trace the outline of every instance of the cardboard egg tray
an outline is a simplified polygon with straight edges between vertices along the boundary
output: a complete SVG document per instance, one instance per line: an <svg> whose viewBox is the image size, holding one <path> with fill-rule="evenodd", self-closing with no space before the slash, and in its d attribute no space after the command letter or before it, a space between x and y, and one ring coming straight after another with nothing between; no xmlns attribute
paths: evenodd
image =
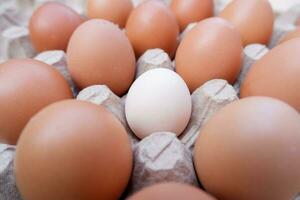
<svg viewBox="0 0 300 200"><path fill-rule="evenodd" d="M180 182L195 185L200 185L195 173L192 155L195 141L199 133L201 135L200 129L209 118L222 107L238 99L240 86L252 64L263 56L272 48L277 44L284 34L296 28L295 24L300 14L300 3L295 6L293 0L289 1L284 1L286 6L290 3L292 8L284 12L282 8L282 1L272 1L277 16L274 27L274 31L272 39L268 47L260 44L253 44L249 45L244 48L244 58L242 71L235 84L230 86L226 80L212 80L197 89L192 95L192 106L193 108L191 118L184 132L177 138L175 134L167 132L154 133L140 141L131 131L126 121L124 103L125 105L126 95L121 98L116 95L105 85L95 85L78 92L75 85L70 76L66 67L66 54L62 51L48 51L37 54L31 44L29 37L29 32L27 26L29 18L34 9L46 0L1 0L0 7L0 63L6 60L14 58L33 58L39 60L55 67L65 78L68 82L73 92L75 98L104 106L116 116L123 125L131 139L134 155L134 166L131 179L127 189L122 198L123 198L145 187L159 182L170 181ZM14 155L16 147L3 144L0 144L0 200L20 200L21 197L16 186L13 170ZM174 63L164 51L160 49L151 49L138 59L136 77L149 70L155 68L166 68L174 71L176 67ZM81 14L85 15L85 0L58 0L71 7ZM215 12L217 13L222 10L229 0L216 0ZM182 34L179 39L197 24L192 22ZM137 5L144 0L133 0L134 5ZM167 4L171 1L164 0Z"/></svg>

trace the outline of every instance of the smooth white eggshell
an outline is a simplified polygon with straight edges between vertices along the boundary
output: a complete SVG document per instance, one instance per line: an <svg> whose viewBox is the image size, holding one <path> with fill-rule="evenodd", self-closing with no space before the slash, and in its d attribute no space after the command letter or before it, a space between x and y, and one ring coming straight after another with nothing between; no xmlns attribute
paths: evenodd
<svg viewBox="0 0 300 200"><path fill-rule="evenodd" d="M170 70L161 68L151 70L141 75L132 85L127 96L125 108L127 121L130 127L137 137L143 138L155 132L164 131L172 132L177 134L177 136L181 134L187 125L191 115L192 104L191 103L191 96L188 88L183 79L176 73Z"/></svg>

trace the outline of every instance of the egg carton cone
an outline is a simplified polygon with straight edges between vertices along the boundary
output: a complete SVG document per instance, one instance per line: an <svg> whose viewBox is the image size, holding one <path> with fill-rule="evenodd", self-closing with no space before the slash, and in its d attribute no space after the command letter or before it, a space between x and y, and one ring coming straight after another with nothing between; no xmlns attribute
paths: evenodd
<svg viewBox="0 0 300 200"><path fill-rule="evenodd" d="M189 149L193 152L194 147L196 140L201 132L201 128L209 118L220 109L230 103L234 101L238 100L237 94L233 87L225 80L218 79L209 81L202 86L195 90L192 95L192 112L190 120L184 132L180 135L180 139L183 144Z"/></svg>
<svg viewBox="0 0 300 200"><path fill-rule="evenodd" d="M136 77L137 78L144 73L152 69L159 68L164 68L169 69L174 71L174 67L170 58L168 54L167 53L160 49L151 49L149 50L148 50L139 58L137 62Z"/></svg>
<svg viewBox="0 0 300 200"><path fill-rule="evenodd" d="M28 19L14 7L11 7L7 6L7 9L4 9L1 4L0 9L0 33L1 33L8 28L9 28L12 26L22 26L26 27L28 24Z"/></svg>
<svg viewBox="0 0 300 200"><path fill-rule="evenodd" d="M17 58L31 58L35 56L36 52L30 40L29 34L29 30L25 27L19 26L11 26L3 31L0 38L1 45L0 50L2 59L5 60Z"/></svg>
<svg viewBox="0 0 300 200"><path fill-rule="evenodd" d="M270 51L269 50L265 45L257 44L250 44L245 47L243 52L244 54L243 63L241 71L235 84L234 83L234 87L237 93L239 94L240 90L240 88L245 78L251 67L254 63L260 59L266 54Z"/></svg>
<svg viewBox="0 0 300 200"><path fill-rule="evenodd" d="M198 186L198 182L196 176L193 165L192 157L192 153L185 146L176 136L176 134L168 132L157 132L159 133L154 133L140 141L136 146L134 150L134 166L131 181L129 187L131 193L138 191L148 186L161 182L177 182L190 184Z"/></svg>
<svg viewBox="0 0 300 200"><path fill-rule="evenodd" d="M297 22L300 17L300 1L299 4L298 4L291 8L287 11L280 14L276 19L274 23L274 28L272 37L268 47L270 48L274 48L286 34L295 30L297 26L296 25Z"/></svg>
<svg viewBox="0 0 300 200"><path fill-rule="evenodd" d="M17 188L14 173L14 159L16 147L10 145L0 144L0 199L3 200L21 200L21 197L19 192Z"/></svg>

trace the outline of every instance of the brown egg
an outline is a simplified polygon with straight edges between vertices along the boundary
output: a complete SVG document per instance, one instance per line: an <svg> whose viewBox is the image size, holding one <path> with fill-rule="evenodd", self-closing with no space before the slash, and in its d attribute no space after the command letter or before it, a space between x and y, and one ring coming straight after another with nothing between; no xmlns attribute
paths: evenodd
<svg viewBox="0 0 300 200"><path fill-rule="evenodd" d="M206 190L218 199L227 200L291 200L295 198L300 189L300 162L299 158L300 150L300 116L296 110L281 101L265 97L253 97L237 101L229 105L222 109L212 117L202 129L199 137L196 142L194 160L197 173L199 178Z"/></svg>
<svg viewBox="0 0 300 200"><path fill-rule="evenodd" d="M220 17L221 17L231 22L238 30L242 36L243 43L246 47L247 44L255 43L268 44L270 39L272 35L273 30L274 16L272 8L268 0L234 0L220 13Z"/></svg>
<svg viewBox="0 0 300 200"><path fill-rule="evenodd" d="M74 31L83 21L80 15L78 14L70 8L62 4L55 2L47 2L38 8L33 14L30 20L29 28L30 32L30 38L36 50L40 52L48 50L66 50L69 40L71 36Z"/></svg>
<svg viewBox="0 0 300 200"><path fill-rule="evenodd" d="M8 61L0 65L0 143L5 143L15 145L22 130L31 117L44 107L54 102L66 99L72 98L72 94L67 83L59 72L52 67L41 62L29 59L17 59Z"/></svg>
<svg viewBox="0 0 300 200"><path fill-rule="evenodd" d="M140 4L140 5L133 10L127 22L126 27L126 32L134 48L137 57L141 56L146 50L151 49L158 48L162 49L168 53L170 57L174 56L177 46L177 39L179 32L179 28L175 16L169 8L160 1L150 0Z"/></svg>
<svg viewBox="0 0 300 200"><path fill-rule="evenodd" d="M277 98L282 100L288 103L299 111L300 111L300 78L300 58L298 49L300 45L300 38L296 38L288 41L274 48L261 59L254 64L247 75L245 80L241 88L241 97L256 96L267 96Z"/></svg>
<svg viewBox="0 0 300 200"><path fill-rule="evenodd" d="M175 15L181 31L183 31L187 26L189 24L193 22L197 22L209 17L213 16L214 4L213 0L172 0L171 4L171 8Z"/></svg>
<svg viewBox="0 0 300 200"><path fill-rule="evenodd" d="M297 28L297 29L288 33L280 40L279 44L280 44L287 41L295 38L299 38L300 36L300 27Z"/></svg>
<svg viewBox="0 0 300 200"><path fill-rule="evenodd" d="M132 170L132 154L130 142L126 132L124 128L118 120L108 111L104 107L81 101L71 100L54 104L44 109L32 118L23 131L17 146L15 162L15 171L18 188L23 198L27 200L93 200L97 199L114 200L118 199L126 187Z"/></svg>
<svg viewBox="0 0 300 200"><path fill-rule="evenodd" d="M203 191L195 187L189 185L178 183L159 183L141 190L133 195L127 200L185 200L183 199L190 200L217 200L211 196L207 194Z"/></svg>
<svg viewBox="0 0 300 200"><path fill-rule="evenodd" d="M220 18L210 18L205 20L204 20L197 25L190 31L189 31L180 44L176 54L176 71L186 82L191 92L192 92L209 80L218 78L225 79L231 83L235 81L238 74L241 68L242 58L242 51L243 49L241 39L239 34L230 23Z"/></svg>
<svg viewBox="0 0 300 200"><path fill-rule="evenodd" d="M92 85L101 84L107 85L112 91L118 95L123 95L128 89L133 81L135 74L135 65L136 61L133 49L126 35L114 24L108 21L100 19L93 19L82 24L73 34L70 41L67 52L68 67L72 77L76 83L81 89Z"/></svg>
<svg viewBox="0 0 300 200"><path fill-rule="evenodd" d="M132 4L131 0L88 0L87 3L87 14L89 18L98 18L105 19L114 23L118 25L122 28L124 28L126 24L127 19L129 16L133 8L133 4Z"/></svg>

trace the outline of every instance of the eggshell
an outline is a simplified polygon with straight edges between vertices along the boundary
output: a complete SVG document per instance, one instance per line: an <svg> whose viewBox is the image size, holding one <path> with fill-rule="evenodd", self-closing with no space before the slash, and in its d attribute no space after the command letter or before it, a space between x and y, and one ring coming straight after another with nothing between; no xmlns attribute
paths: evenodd
<svg viewBox="0 0 300 200"><path fill-rule="evenodd" d="M172 0L171 4L171 8L175 15L181 31L182 31L191 23L200 21L213 15L214 8L214 4L213 0Z"/></svg>
<svg viewBox="0 0 300 200"><path fill-rule="evenodd" d="M108 111L104 107L81 101L70 100L54 104L44 109L32 118L23 131L17 146L15 162L15 172L17 181L17 185L23 198L27 200L60 200L64 199L81 200L92 200L97 199L114 200L120 197L129 180L132 168L132 153L129 139L124 128L118 120Z"/></svg>
<svg viewBox="0 0 300 200"><path fill-rule="evenodd" d="M98 18L105 19L114 23L118 25L122 28L124 28L126 24L127 19L129 16L133 8L133 5L131 0L88 0L87 3L87 14L89 18Z"/></svg>
<svg viewBox="0 0 300 200"><path fill-rule="evenodd" d="M176 71L186 82L191 92L192 92L206 82L212 79L224 79L231 83L235 81L240 71L242 62L242 53L243 49L241 39L239 34L230 23L220 18L211 18L202 21L186 34L179 46L176 55Z"/></svg>
<svg viewBox="0 0 300 200"><path fill-rule="evenodd" d="M54 102L66 99L72 98L72 94L67 82L59 72L50 66L41 62L30 59L14 59L6 62L0 65L0 139L0 143L15 144L17 141L22 130L31 117L44 107Z"/></svg>
<svg viewBox="0 0 300 200"><path fill-rule="evenodd" d="M71 37L67 52L67 56L68 68L73 79L77 83L78 87L82 89L92 85L107 85L112 91L118 95L122 95L127 91L135 77L136 62L133 49L126 35L114 24L108 21L100 19L94 19L86 22L79 26Z"/></svg>
<svg viewBox="0 0 300 200"><path fill-rule="evenodd" d="M273 11L271 6L268 0L233 0L219 15L219 16L231 22L238 30L242 36L243 43L245 46L249 44L254 43L268 44L271 38L273 29L274 17Z"/></svg>
<svg viewBox="0 0 300 200"><path fill-rule="evenodd" d="M201 131L201 134L196 143L194 159L196 171L201 182L206 190L218 199L227 200L273 200L294 199L300 190L300 163L299 159L300 149L300 116L296 110L281 101L265 97L253 97L237 101L227 106L213 116L207 123Z"/></svg>
<svg viewBox="0 0 300 200"><path fill-rule="evenodd" d="M163 50L168 53L170 57L174 56L177 46L177 39L179 32L179 28L175 16L172 12L171 9L161 2L160 1L150 0L142 3L132 11L131 15L130 15L126 25L126 32L134 48L137 57L141 56L146 50L151 49L159 48Z"/></svg>
<svg viewBox="0 0 300 200"><path fill-rule="evenodd" d="M38 8L33 14L30 20L29 28L30 30L30 37L33 44L35 48L38 52L49 50L66 50L69 40L71 36L74 31L83 21L80 15L70 8L60 3L54 2L47 2Z"/></svg>
<svg viewBox="0 0 300 200"><path fill-rule="evenodd" d="M158 68L146 72L139 77L132 85L127 95L125 107L126 118L130 127L138 138L143 138L155 132L160 132L164 131L176 133L179 136L185 128L190 118L191 112L191 97L188 88L180 76L174 72L168 69Z"/></svg>
<svg viewBox="0 0 300 200"><path fill-rule="evenodd" d="M288 103L299 111L300 111L300 78L300 62L299 51L298 51L300 44L300 38L296 38L283 43L270 51L261 59L254 64L249 71L241 88L241 96L242 98L250 96L267 96L277 98L282 100Z"/></svg>
<svg viewBox="0 0 300 200"><path fill-rule="evenodd" d="M300 27L297 28L297 29L288 33L280 40L279 44L280 44L289 40L296 38L300 38Z"/></svg>
<svg viewBox="0 0 300 200"><path fill-rule="evenodd" d="M203 191L192 186L184 184L176 183L171 183L173 182L169 183L164 183L156 184L152 186L146 188L138 192L129 198L128 200L181 200L186 199L191 200L215 200L215 198L214 198Z"/></svg>

